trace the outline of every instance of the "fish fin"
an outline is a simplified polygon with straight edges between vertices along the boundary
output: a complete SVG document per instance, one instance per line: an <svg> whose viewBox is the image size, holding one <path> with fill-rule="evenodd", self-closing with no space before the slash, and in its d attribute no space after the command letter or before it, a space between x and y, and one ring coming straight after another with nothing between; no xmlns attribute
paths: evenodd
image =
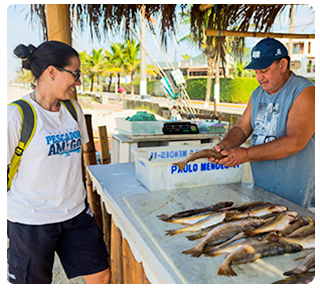
<svg viewBox="0 0 320 292"><path fill-rule="evenodd" d="M266 240L272 242L278 242L281 238L280 236L274 233L270 233L266 236Z"/></svg>
<svg viewBox="0 0 320 292"><path fill-rule="evenodd" d="M166 214L162 214L157 216L160 220L167 221L169 220L170 216Z"/></svg>
<svg viewBox="0 0 320 292"><path fill-rule="evenodd" d="M176 166L182 171L185 167L187 163L186 163L183 161L178 161L180 162L175 162L171 164Z"/></svg>
<svg viewBox="0 0 320 292"><path fill-rule="evenodd" d="M243 234L246 236L250 237L257 234L255 230L245 230L247 231L243 231Z"/></svg>
<svg viewBox="0 0 320 292"><path fill-rule="evenodd" d="M172 236L177 234L180 233L178 229L174 229L176 230L166 230L166 234L164 235L168 235Z"/></svg>
<svg viewBox="0 0 320 292"><path fill-rule="evenodd" d="M224 221L226 221L230 220L236 215L240 213L241 212L239 212L235 210L236 211L228 211L225 213L225 217Z"/></svg>
<svg viewBox="0 0 320 292"><path fill-rule="evenodd" d="M198 239L198 234L193 234L195 235L190 235L185 237L189 239L187 240L193 241Z"/></svg>
<svg viewBox="0 0 320 292"><path fill-rule="evenodd" d="M309 216L306 217L308 218L311 225L315 225L315 221L313 220L314 219Z"/></svg>
<svg viewBox="0 0 320 292"><path fill-rule="evenodd" d="M188 250L183 251L182 253L187 254L189 254L194 257L200 257L202 254L204 250L204 248L201 244L201 246L199 245L195 247Z"/></svg>
<svg viewBox="0 0 320 292"><path fill-rule="evenodd" d="M284 276L291 276L300 274L304 272L305 272L305 271L299 268L294 268L294 269L283 273Z"/></svg>
<svg viewBox="0 0 320 292"><path fill-rule="evenodd" d="M294 261L298 261L306 258L306 256L302 256L304 257L300 257L293 260Z"/></svg>
<svg viewBox="0 0 320 292"><path fill-rule="evenodd" d="M233 270L229 264L224 262L224 263L221 264L218 270L217 274L220 276L229 276L227 277L233 276L237 276L237 275Z"/></svg>
<svg viewBox="0 0 320 292"><path fill-rule="evenodd" d="M204 253L205 255L206 256L211 257L215 257L220 255L224 253L225 252L218 251L220 250L215 250L206 252L206 249Z"/></svg>

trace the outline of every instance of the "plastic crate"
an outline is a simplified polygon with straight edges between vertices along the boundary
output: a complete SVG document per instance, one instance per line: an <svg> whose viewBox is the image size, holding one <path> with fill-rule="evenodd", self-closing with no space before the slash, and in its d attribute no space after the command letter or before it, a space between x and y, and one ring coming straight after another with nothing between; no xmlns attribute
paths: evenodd
<svg viewBox="0 0 320 292"><path fill-rule="evenodd" d="M132 149L134 156L136 176L139 181L147 188L151 191L164 190L169 190L179 188L194 187L215 184L223 184L241 182L242 176L242 165L230 168L217 164L213 164L206 159L199 159L187 164L184 170L180 171L178 167L172 165L173 162L177 162L184 159L190 154L202 149L212 148L212 144L202 144L198 145L194 145L166 147L138 148Z"/></svg>
<svg viewBox="0 0 320 292"><path fill-rule="evenodd" d="M115 118L116 124L116 129L121 133L132 135L146 135L159 134L163 134L162 129L164 121L163 120L151 121L128 121L124 118Z"/></svg>

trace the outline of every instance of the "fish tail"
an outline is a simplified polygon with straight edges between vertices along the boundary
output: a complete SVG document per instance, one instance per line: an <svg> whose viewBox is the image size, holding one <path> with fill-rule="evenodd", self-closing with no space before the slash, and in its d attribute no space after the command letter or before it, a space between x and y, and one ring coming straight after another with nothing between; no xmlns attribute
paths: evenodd
<svg viewBox="0 0 320 292"><path fill-rule="evenodd" d="M170 216L166 214L162 214L157 216L160 220L167 221L168 221Z"/></svg>
<svg viewBox="0 0 320 292"><path fill-rule="evenodd" d="M176 230L166 230L166 234L164 235L168 235L172 236L180 233L179 229L174 229Z"/></svg>
<svg viewBox="0 0 320 292"><path fill-rule="evenodd" d="M204 247L199 245L195 247L188 250L183 251L182 253L187 254L189 254L194 257L200 257L202 254L204 250Z"/></svg>
<svg viewBox="0 0 320 292"><path fill-rule="evenodd" d="M177 162L171 164L176 166L181 170L183 170L185 167L187 163L184 162L184 161L181 161Z"/></svg>
<svg viewBox="0 0 320 292"><path fill-rule="evenodd" d="M228 262L223 262L220 266L218 270L218 273L216 273L220 276L229 276L227 277L233 276L237 276L237 275L233 270L231 267Z"/></svg>

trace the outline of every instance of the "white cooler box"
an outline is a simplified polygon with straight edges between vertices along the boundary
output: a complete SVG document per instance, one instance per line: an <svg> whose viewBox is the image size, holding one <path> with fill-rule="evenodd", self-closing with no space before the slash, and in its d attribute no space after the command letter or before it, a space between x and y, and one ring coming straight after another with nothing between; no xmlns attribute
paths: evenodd
<svg viewBox="0 0 320 292"><path fill-rule="evenodd" d="M177 162L183 160L190 154L202 149L212 148L213 144L201 144L199 145L194 145L166 147L159 147L139 148L131 149L134 155L136 176L139 181L147 188L151 191L176 189L177 188L194 187L215 184L223 184L241 182L242 176L242 165L230 168L217 164L213 164L205 158L196 160L187 164L182 172L177 166L172 165L173 162Z"/></svg>

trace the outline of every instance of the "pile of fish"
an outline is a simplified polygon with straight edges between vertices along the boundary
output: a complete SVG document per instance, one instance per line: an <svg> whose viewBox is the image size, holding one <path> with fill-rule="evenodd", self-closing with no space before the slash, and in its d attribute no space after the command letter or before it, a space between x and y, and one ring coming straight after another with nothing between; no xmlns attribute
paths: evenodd
<svg viewBox="0 0 320 292"><path fill-rule="evenodd" d="M183 251L184 254L189 254L194 257L199 257L203 254L206 256L214 257L222 254L226 254L226 258L220 266L217 274L223 276L238 276L231 267L234 265L249 263L254 261L260 258L290 253L298 252L304 249L315 249L315 221L311 218L303 218L298 216L297 212L290 210L285 206L278 205L267 202L249 202L235 206L233 202L225 201L204 208L187 210L170 215L163 214L158 216L162 221L182 224L183 227L172 230L166 230L166 234L171 236L185 232L191 232L195 234L185 236L190 240L198 240L197 245L191 249Z"/></svg>

